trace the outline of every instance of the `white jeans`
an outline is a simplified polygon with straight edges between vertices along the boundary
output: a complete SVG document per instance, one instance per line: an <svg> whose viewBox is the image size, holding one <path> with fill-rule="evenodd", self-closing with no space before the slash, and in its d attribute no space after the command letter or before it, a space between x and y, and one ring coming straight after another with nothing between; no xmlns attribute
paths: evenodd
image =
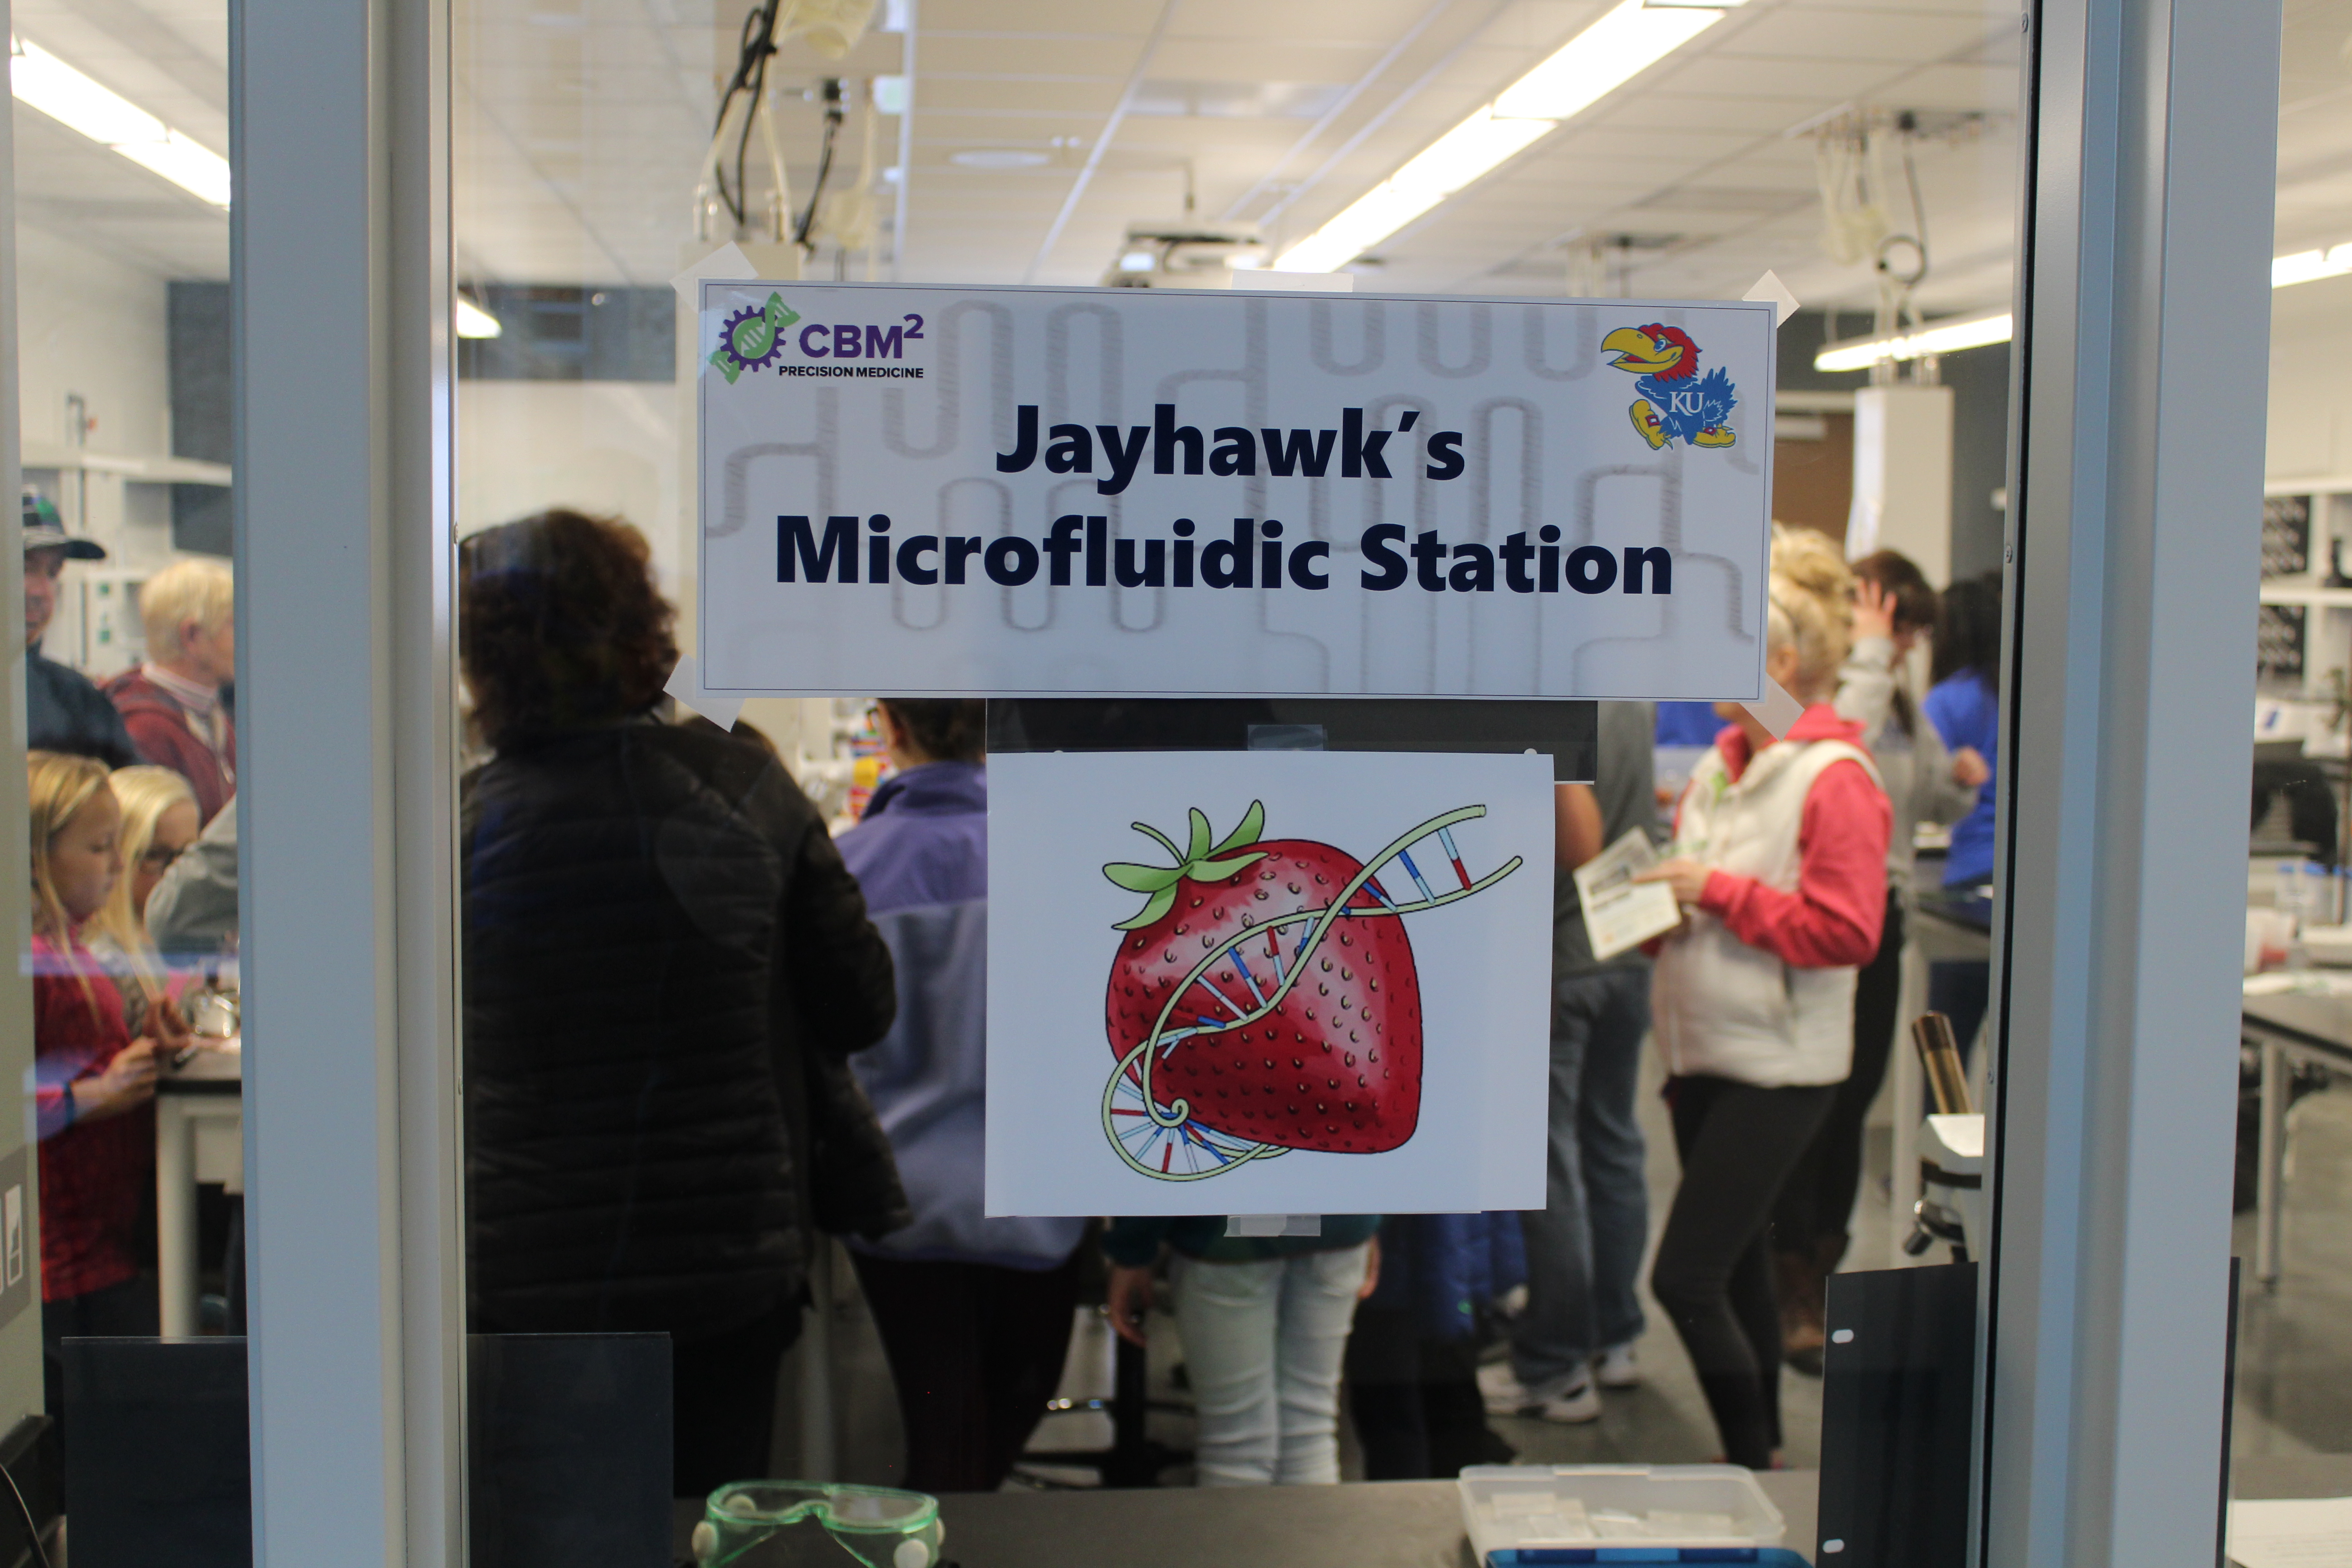
<svg viewBox="0 0 2352 1568"><path fill-rule="evenodd" d="M1337 1406L1342 1360L1368 1259L1368 1243L1354 1247L1244 1262L1203 1262L1178 1254L1170 1265L1174 1310L1197 1411L1196 1461L1199 1485L1332 1484L1338 1482Z"/></svg>

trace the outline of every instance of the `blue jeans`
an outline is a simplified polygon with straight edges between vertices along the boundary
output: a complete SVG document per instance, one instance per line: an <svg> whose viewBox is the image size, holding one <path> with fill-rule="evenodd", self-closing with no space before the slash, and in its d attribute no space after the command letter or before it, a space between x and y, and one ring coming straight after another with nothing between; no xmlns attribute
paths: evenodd
<svg viewBox="0 0 2352 1568"><path fill-rule="evenodd" d="M1632 1342L1644 1329L1635 1287L1648 1237L1644 1146L1633 1112L1640 1049L1649 1021L1649 970L1627 965L1567 977L1556 983L1551 1041L1547 1207L1521 1215L1529 1273L1529 1301L1513 1331L1512 1359L1515 1373L1530 1390L1576 1379L1595 1352Z"/></svg>
<svg viewBox="0 0 2352 1568"><path fill-rule="evenodd" d="M1205 1262L1177 1253L1169 1268L1173 1306L1196 1410L1196 1474L1201 1487L1337 1483L1339 1478L1337 1430L1339 1391L1343 1357L1369 1259L1369 1243L1351 1247L1240 1262Z"/></svg>

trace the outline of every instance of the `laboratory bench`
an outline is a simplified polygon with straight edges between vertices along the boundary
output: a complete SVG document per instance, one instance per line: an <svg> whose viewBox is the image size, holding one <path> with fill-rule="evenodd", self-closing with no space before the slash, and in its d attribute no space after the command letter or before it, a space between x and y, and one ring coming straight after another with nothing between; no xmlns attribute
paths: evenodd
<svg viewBox="0 0 2352 1568"><path fill-rule="evenodd" d="M943 1561L965 1568L1194 1568L1212 1557L1223 1568L1475 1568L1465 1531L1455 1482L1438 1480L1275 1488L1099 1489L952 1494L941 1500ZM2231 1465L2231 1495L2251 1499L2352 1496L2352 1454L2243 1457ZM1757 1479L1788 1522L1784 1544L1810 1561L1814 1557L1818 1471L1789 1470L1761 1474ZM700 1507L681 1501L677 1511L675 1542L679 1563L690 1563L686 1545Z"/></svg>
<svg viewBox="0 0 2352 1568"><path fill-rule="evenodd" d="M155 1104L156 1152L155 1176L160 1331L166 1338L185 1337L198 1332L202 1265L199 1256L197 1190L202 1184L220 1184L234 1194L243 1190L241 1039L205 1043L184 1064L158 1075Z"/></svg>
<svg viewBox="0 0 2352 1568"><path fill-rule="evenodd" d="M1238 1489L1160 1488L950 1494L940 1499L943 1562L963 1568L1197 1568L1207 1560L1233 1568L1475 1568L1454 1481L1426 1480ZM1788 1521L1786 1543L1811 1558L1819 1475L1808 1469L1761 1474L1758 1479ZM688 1541L701 1508L682 1500L675 1515L674 1545L679 1563L688 1563Z"/></svg>
<svg viewBox="0 0 2352 1568"><path fill-rule="evenodd" d="M2274 1286L2281 1272L2281 1236L2290 1071L2294 1061L2313 1063L2352 1075L2352 996L2289 992L2242 996L2240 1037L2260 1052L2260 1107L2257 1175L2255 1276L2265 1287Z"/></svg>

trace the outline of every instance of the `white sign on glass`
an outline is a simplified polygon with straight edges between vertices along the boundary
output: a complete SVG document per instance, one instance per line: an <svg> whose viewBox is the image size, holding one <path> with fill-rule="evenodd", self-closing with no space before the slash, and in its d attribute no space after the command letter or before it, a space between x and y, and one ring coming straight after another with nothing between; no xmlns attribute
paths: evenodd
<svg viewBox="0 0 2352 1568"><path fill-rule="evenodd" d="M1760 698L1770 489L1774 308L1770 302L1580 301L1129 289L977 288L699 281L700 677L710 691L919 694L1336 695L1739 699Z"/></svg>
<svg viewBox="0 0 2352 1568"><path fill-rule="evenodd" d="M991 760L985 1206L991 1215L1463 1212L1540 1207L1545 1200L1552 889L1552 761L1544 755L1329 752L1002 753Z"/></svg>

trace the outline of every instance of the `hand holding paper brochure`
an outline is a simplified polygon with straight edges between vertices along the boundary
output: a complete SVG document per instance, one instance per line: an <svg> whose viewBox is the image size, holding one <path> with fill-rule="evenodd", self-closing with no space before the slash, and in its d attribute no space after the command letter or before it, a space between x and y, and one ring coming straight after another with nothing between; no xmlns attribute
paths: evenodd
<svg viewBox="0 0 2352 1568"><path fill-rule="evenodd" d="M1594 958L1606 961L1679 925L1682 916L1670 887L1665 882L1636 883L1633 878L1654 865L1658 858L1643 832L1632 829L1573 873L1582 913Z"/></svg>

